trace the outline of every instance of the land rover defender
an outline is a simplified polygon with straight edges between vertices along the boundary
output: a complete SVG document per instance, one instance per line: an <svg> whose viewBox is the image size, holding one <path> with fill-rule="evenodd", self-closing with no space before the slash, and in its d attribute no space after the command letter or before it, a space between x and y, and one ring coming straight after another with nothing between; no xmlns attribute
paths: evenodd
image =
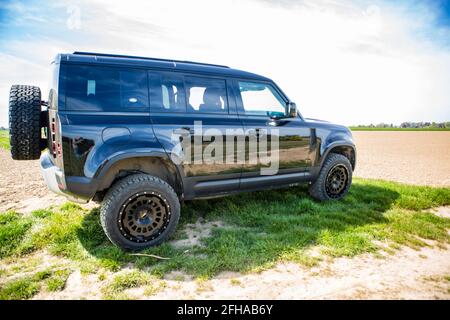
<svg viewBox="0 0 450 320"><path fill-rule="evenodd" d="M96 201L101 203L101 223L110 241L126 250L136 250L159 244L173 234L180 216L180 201L226 195L240 192L285 187L307 182L312 197L318 200L338 200L349 192L356 161L356 153L350 130L343 126L321 121L304 118L282 90L270 78L220 65L163 59L81 52L72 54L58 54L52 64L53 74L48 101L42 101L40 88L34 86L15 85L11 88L9 102L9 118L11 153L14 160L27 160L40 159L41 170L46 183L51 190L79 202ZM201 158L206 154L212 155L212 159Z"/></svg>

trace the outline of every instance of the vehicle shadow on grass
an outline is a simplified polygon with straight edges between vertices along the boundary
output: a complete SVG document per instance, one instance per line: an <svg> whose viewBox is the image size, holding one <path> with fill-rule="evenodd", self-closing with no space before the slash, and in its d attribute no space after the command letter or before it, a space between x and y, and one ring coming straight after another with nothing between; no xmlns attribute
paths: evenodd
<svg viewBox="0 0 450 320"><path fill-rule="evenodd" d="M315 244L327 248L327 253L338 256L345 255L350 256L374 250L372 231L366 228L387 222L384 214L399 196L398 192L390 189L363 183L354 183L350 192L343 200L320 203L312 200L308 195L306 187L300 187L241 194L228 197L187 202L182 209L180 223L172 239L179 240L186 236L185 228L198 221L220 221L219 227L212 227L209 236L202 239L198 245L180 247L174 246L172 240L157 247L140 252L171 259L163 260L147 256L134 256L122 251L111 244L104 235L99 222L98 209L93 209L86 215L78 232L79 240L87 251L97 259L101 265L115 269L131 263L137 268L149 270L153 273L162 276L171 271L178 270L197 276L213 276L222 271L234 271L241 272L268 267L281 260L295 261L306 264L313 264L314 260L305 251Z"/></svg>

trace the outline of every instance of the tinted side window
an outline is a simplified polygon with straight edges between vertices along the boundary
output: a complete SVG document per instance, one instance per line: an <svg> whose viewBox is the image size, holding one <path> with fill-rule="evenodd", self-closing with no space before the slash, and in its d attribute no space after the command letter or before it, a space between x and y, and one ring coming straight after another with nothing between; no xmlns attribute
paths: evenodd
<svg viewBox="0 0 450 320"><path fill-rule="evenodd" d="M228 113L228 109L226 88L226 84L225 80L198 77L186 76L185 79L187 98L188 104L187 108L188 112L215 113Z"/></svg>
<svg viewBox="0 0 450 320"><path fill-rule="evenodd" d="M148 112L148 100L147 73L143 71L107 67L77 66L73 65L68 67L67 71L66 110L87 111L126 112Z"/></svg>
<svg viewBox="0 0 450 320"><path fill-rule="evenodd" d="M183 77L177 74L167 73L157 73L149 72L150 98L151 110L157 112L186 112L186 107L185 96L184 92Z"/></svg>
<svg viewBox="0 0 450 320"><path fill-rule="evenodd" d="M271 86L263 83L251 82L243 82L239 81L238 84L241 97L242 105L244 109L245 114L258 115L266 115L272 112L285 113L285 102L275 89Z"/></svg>

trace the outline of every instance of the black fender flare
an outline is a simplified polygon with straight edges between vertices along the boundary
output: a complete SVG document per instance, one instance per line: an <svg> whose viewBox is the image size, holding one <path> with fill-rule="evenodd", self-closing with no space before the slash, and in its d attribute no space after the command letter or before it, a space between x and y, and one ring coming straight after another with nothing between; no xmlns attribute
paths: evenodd
<svg viewBox="0 0 450 320"><path fill-rule="evenodd" d="M350 161L352 162L353 171L355 169L356 165L356 158L357 156L356 151L356 147L354 143L350 141L343 140L339 140L331 143L326 146L321 156L321 158L319 164L319 171L322 166L329 153L335 148L338 147L348 147L352 149L354 157L354 161Z"/></svg>
<svg viewBox="0 0 450 320"><path fill-rule="evenodd" d="M184 195L185 177L183 167L173 162L169 156L165 151L155 150L150 150L140 151L134 150L136 151L126 152L120 154L104 160L95 173L93 178L97 183L97 190L101 187L108 173L112 166L120 161L136 158L156 158L162 160L171 164L175 168L177 176L177 180L181 183L180 188Z"/></svg>

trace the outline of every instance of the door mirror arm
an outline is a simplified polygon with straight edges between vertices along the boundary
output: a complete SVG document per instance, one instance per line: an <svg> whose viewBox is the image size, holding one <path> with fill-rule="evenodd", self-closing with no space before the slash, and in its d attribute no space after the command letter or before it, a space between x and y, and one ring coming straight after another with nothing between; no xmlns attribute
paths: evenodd
<svg viewBox="0 0 450 320"><path fill-rule="evenodd" d="M293 118L297 117L297 108L295 103L291 101L288 101L287 104L287 116Z"/></svg>

